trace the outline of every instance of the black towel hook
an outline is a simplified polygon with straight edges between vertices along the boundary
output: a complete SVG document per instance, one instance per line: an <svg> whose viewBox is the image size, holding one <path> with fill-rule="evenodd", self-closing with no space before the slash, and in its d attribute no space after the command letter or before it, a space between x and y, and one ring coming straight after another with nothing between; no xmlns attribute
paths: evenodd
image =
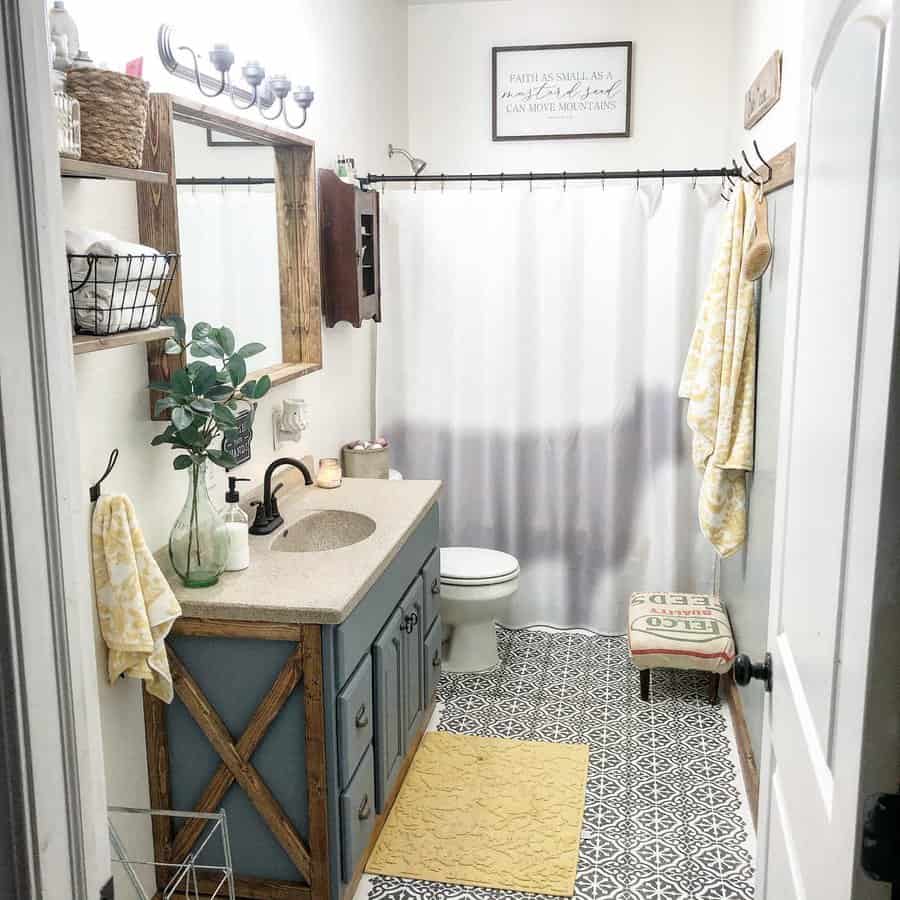
<svg viewBox="0 0 900 900"><path fill-rule="evenodd" d="M755 184L757 187L761 187L765 183L762 178L761 174L750 162L745 151L742 148L741 152L743 159L753 174L753 176L748 176L751 182ZM756 175L756 178L752 177Z"/></svg>
<svg viewBox="0 0 900 900"><path fill-rule="evenodd" d="M119 454L118 448L114 448L110 455L107 466L104 472L101 476L90 488L89 494L91 503L96 502L100 496L100 485L110 474L115 467Z"/></svg>
<svg viewBox="0 0 900 900"><path fill-rule="evenodd" d="M760 160L767 169L767 176L764 182L765 185L772 180L773 170L770 164L761 153L757 141L754 139L752 143L755 151Z"/></svg>

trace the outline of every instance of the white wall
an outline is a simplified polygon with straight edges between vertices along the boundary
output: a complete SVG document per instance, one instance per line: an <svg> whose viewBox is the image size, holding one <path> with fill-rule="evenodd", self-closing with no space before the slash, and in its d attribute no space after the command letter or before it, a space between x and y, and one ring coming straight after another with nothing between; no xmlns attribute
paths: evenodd
<svg viewBox="0 0 900 900"><path fill-rule="evenodd" d="M749 541L742 551L723 563L721 588L729 606L739 651L759 661L767 649L772 530L777 451L784 327L791 216L792 188L770 195L770 222L774 243L773 261L763 280L759 323L757 423L754 470L750 483ZM774 155L796 141L796 124L801 94L797 78L801 68L803 3L798 0L742 0L737 4L732 59L732 81L734 92L730 127L733 145L750 150L754 138L766 156ZM746 90L775 49L783 52L781 101L747 133L743 126L743 97ZM753 750L759 763L763 718L763 692L755 683L743 691L742 697Z"/></svg>
<svg viewBox="0 0 900 900"><path fill-rule="evenodd" d="M775 248L770 266L760 281L756 399L757 407L753 470L749 478L748 540L737 553L721 564L721 593L728 606L739 652L747 654L754 660L762 660L767 649L769 598L778 450L778 429L781 404L781 388L792 214L793 188L788 186L768 196L770 230ZM741 692L744 712L755 757L759 763L764 709L764 693L761 683L754 682Z"/></svg>
<svg viewBox="0 0 900 900"><path fill-rule="evenodd" d="M750 148L752 139L756 139L765 155L774 155L796 140L797 103L801 100L797 79L801 69L803 0L740 0L735 7L734 43L730 53L732 82L734 90L731 106L731 140L734 145ZM748 133L743 128L744 93L775 50L782 50L782 99Z"/></svg>
<svg viewBox="0 0 900 900"><path fill-rule="evenodd" d="M428 172L576 170L720 167L731 153L729 138L733 4L719 0L683 0L677 3L654 0L498 0L494 2L438 3L409 7L409 85L410 149L428 162ZM632 137L559 141L491 142L491 47L503 45L633 40Z"/></svg>
<svg viewBox="0 0 900 900"><path fill-rule="evenodd" d="M303 133L317 141L317 164L328 167L339 153L354 155L361 167L399 171L397 161L386 160L387 143L407 141L406 52L406 4L400 0L299 0L290 4L269 0L250 8L245 2L185 3L168 0L151 4L129 0L68 0L67 5L79 25L82 44L96 60L122 70L125 60L142 55L151 89L197 97L191 84L164 73L156 56L156 28L165 20L200 51L221 40L229 40L240 62L255 54L272 70L312 85L317 95ZM119 465L103 487L108 492L127 492L133 500L150 547L162 547L184 498L183 474L171 470L171 453L148 444L161 427L148 419L146 354L140 345L76 357L81 435L80 447L84 488L101 473L111 448L120 448ZM324 332L324 370L275 389L260 405L253 460L240 472L257 478L272 457L270 425L273 406L285 397L300 396L310 402L312 424L302 449L318 456L335 455L341 442L370 434L373 349L372 323L356 330L345 324ZM121 681L110 687L102 676L101 698L109 803L147 805L148 799L140 691L137 683ZM67 224L94 226L135 241L138 237L134 186L127 183L64 181ZM128 833L135 850L150 855L149 830ZM98 646L98 666L105 667L105 651ZM126 888L117 877L117 895ZM88 515L85 508L85 548Z"/></svg>

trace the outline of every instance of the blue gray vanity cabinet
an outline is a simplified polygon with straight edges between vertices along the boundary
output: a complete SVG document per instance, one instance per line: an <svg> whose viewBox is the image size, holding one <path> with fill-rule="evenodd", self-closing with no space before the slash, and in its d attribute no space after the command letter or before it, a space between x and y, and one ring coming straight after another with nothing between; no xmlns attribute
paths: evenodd
<svg viewBox="0 0 900 900"><path fill-rule="evenodd" d="M378 636L373 645L376 707L376 764L375 768L376 808L379 813L385 809L388 795L402 766L406 747L406 731L404 717L404 688L403 653L404 636L402 607L398 606Z"/></svg>
<svg viewBox="0 0 900 900"><path fill-rule="evenodd" d="M167 641L176 697L170 706L145 694L145 719L151 803L154 808L211 810L226 809L235 873L236 896L242 900L349 900L431 712L439 668L440 621L431 617L430 570L437 556L438 516L436 504L427 511L350 614L339 624L305 624L180 618ZM169 863L183 859L201 835L194 824L159 820L153 824L156 862ZM207 866L223 862L211 843L199 860ZM209 893L216 881L210 874L199 885Z"/></svg>
<svg viewBox="0 0 900 900"><path fill-rule="evenodd" d="M440 619L436 618L432 623L424 640L423 651L424 700L425 706L429 706L434 701L441 670L442 627Z"/></svg>
<svg viewBox="0 0 900 900"><path fill-rule="evenodd" d="M400 606L403 617L402 660L403 680L403 720L405 728L404 748L408 748L414 740L419 718L423 708L423 635L424 608L423 579L420 574L405 594Z"/></svg>

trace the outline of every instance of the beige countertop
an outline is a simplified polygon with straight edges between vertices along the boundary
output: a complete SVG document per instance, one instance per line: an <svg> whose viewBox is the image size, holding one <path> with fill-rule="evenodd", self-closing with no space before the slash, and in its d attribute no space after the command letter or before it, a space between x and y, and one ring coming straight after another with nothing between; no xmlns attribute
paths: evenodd
<svg viewBox="0 0 900 900"><path fill-rule="evenodd" d="M441 489L441 481L350 479L334 490L300 486L278 493L279 505L285 526L266 536L250 536L250 567L242 572L223 574L216 585L208 588L184 588L171 566L166 548L156 555L186 617L278 623L337 624L347 618L397 553L400 547L433 506ZM362 541L343 548L316 552L273 552L271 544L295 521L311 511L336 509L357 512L373 518L376 524L375 531Z"/></svg>

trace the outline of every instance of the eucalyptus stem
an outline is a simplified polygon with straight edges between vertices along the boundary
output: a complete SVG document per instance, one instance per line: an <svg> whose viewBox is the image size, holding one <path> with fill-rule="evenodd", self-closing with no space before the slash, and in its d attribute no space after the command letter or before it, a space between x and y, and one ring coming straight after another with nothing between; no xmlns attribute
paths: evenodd
<svg viewBox="0 0 900 900"><path fill-rule="evenodd" d="M191 476L193 484L193 496L192 509L189 515L188 542L186 578L190 579L191 569L191 553L193 545L194 531L194 520L196 512L197 496L197 465L195 461L192 466Z"/></svg>
<svg viewBox="0 0 900 900"><path fill-rule="evenodd" d="M198 495L199 477L201 468L200 464L195 463L193 471L193 497L191 519L192 517L191 531L196 530L196 557L198 568L201 564L200 532L199 525L198 502Z"/></svg>

